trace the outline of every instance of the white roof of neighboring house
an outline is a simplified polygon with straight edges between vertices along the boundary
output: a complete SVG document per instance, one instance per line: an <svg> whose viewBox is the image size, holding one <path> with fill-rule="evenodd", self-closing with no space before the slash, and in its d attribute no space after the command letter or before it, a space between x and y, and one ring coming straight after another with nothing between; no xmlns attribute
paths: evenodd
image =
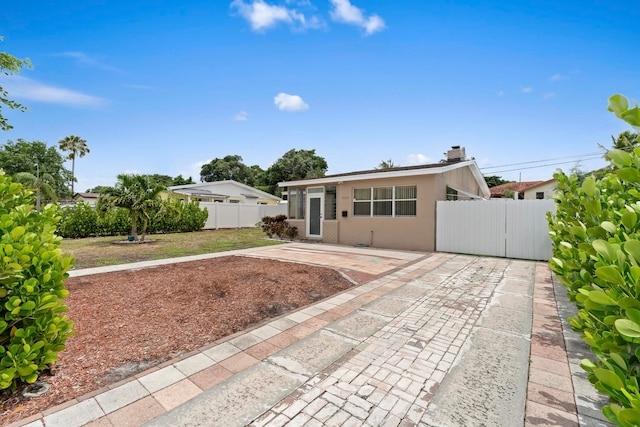
<svg viewBox="0 0 640 427"><path fill-rule="evenodd" d="M168 190L175 193L206 196L216 198L234 197L242 196L251 199L257 199L259 198L280 201L279 197L273 195L233 180L226 180L222 181L217 181L166 187Z"/></svg>
<svg viewBox="0 0 640 427"><path fill-rule="evenodd" d="M489 198L491 194L485 180L476 163L475 160L452 163L443 163L383 169L379 169L340 174L330 175L323 177L311 179L283 182L277 184L281 187L289 187L328 184L330 183L356 181L373 179L392 178L411 176L427 175L438 174L465 167L469 167L480 188L483 197Z"/></svg>

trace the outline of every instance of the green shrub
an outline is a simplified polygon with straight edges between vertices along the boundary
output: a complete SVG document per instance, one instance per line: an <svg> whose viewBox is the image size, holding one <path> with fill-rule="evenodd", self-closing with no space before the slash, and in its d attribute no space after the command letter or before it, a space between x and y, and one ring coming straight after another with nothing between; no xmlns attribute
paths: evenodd
<svg viewBox="0 0 640 427"><path fill-rule="evenodd" d="M270 237L276 236L282 239L287 238L292 241L298 234L297 227L290 225L287 221L287 217L284 215L276 215L275 217L267 216L263 217L259 225L263 231Z"/></svg>
<svg viewBox="0 0 640 427"><path fill-rule="evenodd" d="M35 212L31 192L8 178L0 170L0 227L2 234L0 241L0 339L0 389L16 389L19 382L34 383L40 372L49 368L57 359L56 353L65 349L65 340L73 334L71 321L62 314L68 308L62 303L68 292L64 287L63 281L68 277L67 271L72 267L74 260L72 256L63 256L59 248L61 238L55 235L56 225L60 219L59 207L48 205L39 213Z"/></svg>
<svg viewBox="0 0 640 427"><path fill-rule="evenodd" d="M88 204L81 201L73 206L64 208L61 222L58 227L58 234L65 238L75 238L93 236L98 235L98 216L95 209Z"/></svg>
<svg viewBox="0 0 640 427"><path fill-rule="evenodd" d="M131 217L129 211L123 208L111 208L104 210L97 210L82 201L74 206L63 209L63 218L57 231L64 238L78 238L96 236L127 235L131 229ZM186 202L178 200L168 200L161 203L159 211L154 212L148 226L148 233L166 233L200 231L203 227L208 216L208 209L200 209L200 205L197 200Z"/></svg>
<svg viewBox="0 0 640 427"><path fill-rule="evenodd" d="M580 333L596 357L595 361L585 359L582 364L595 388L609 396L612 404L604 407L603 412L610 421L623 427L640 425L640 389L638 380L640 370L640 147L630 152L611 150L606 155L612 166L611 172L602 173L600 179L590 175L580 185L577 175L567 176L560 171L554 175L558 183L557 210L555 217L548 216L554 256L548 263L579 309L578 316L568 319L572 328ZM628 112L628 105L620 105L621 99L617 96L610 98L609 109L625 120L640 116Z"/></svg>

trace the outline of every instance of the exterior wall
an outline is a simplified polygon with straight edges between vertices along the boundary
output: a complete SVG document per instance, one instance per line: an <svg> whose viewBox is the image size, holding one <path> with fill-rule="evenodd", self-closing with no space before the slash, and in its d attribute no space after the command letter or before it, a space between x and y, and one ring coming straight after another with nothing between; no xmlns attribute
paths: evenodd
<svg viewBox="0 0 640 427"><path fill-rule="evenodd" d="M323 232L322 241L325 243L339 243L339 220L323 220Z"/></svg>
<svg viewBox="0 0 640 427"><path fill-rule="evenodd" d="M305 238L306 230L305 232L306 227L306 223L304 219L299 219L301 220L295 219L288 219L287 222L292 226L293 226L297 227L298 231L298 238Z"/></svg>
<svg viewBox="0 0 640 427"><path fill-rule="evenodd" d="M473 194L480 194L480 187L478 183L469 168L460 168L440 174L440 182L437 189L443 188L446 193L446 186L454 187L458 189L466 191ZM458 200L467 200L470 198L459 193ZM438 198L438 200L446 200L446 195L442 198Z"/></svg>
<svg viewBox="0 0 640 427"><path fill-rule="evenodd" d="M556 191L557 187L557 183L554 179L553 181L549 182L533 187L527 189L524 193L524 199L529 200L536 199L536 192L544 192L544 199L548 199L552 198Z"/></svg>
<svg viewBox="0 0 640 427"><path fill-rule="evenodd" d="M367 180L337 184L337 215L339 224L338 235L338 243L348 245L355 245L359 244L392 249L427 251L433 251L435 247L435 204L436 196L434 175ZM404 185L416 185L417 192L416 209L416 217L353 217L353 190L357 188L392 186L401 186ZM446 191L443 187L439 192L443 198ZM347 217L342 216L343 211L347 211Z"/></svg>

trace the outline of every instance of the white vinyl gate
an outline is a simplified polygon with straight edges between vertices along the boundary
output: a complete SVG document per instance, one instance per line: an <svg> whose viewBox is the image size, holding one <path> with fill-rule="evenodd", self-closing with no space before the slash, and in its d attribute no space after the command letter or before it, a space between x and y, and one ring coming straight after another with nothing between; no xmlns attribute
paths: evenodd
<svg viewBox="0 0 640 427"><path fill-rule="evenodd" d="M436 211L436 251L537 260L548 260L552 255L551 242L548 232L546 212L555 213L556 208L554 200L526 200L495 199L487 201L438 201Z"/></svg>

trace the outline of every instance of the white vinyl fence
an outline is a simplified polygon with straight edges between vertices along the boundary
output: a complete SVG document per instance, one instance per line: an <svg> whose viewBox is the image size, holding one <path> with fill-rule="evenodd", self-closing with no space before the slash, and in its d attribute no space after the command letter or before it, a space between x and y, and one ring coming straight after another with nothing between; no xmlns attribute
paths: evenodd
<svg viewBox="0 0 640 427"><path fill-rule="evenodd" d="M436 213L436 251L537 260L548 260L552 255L551 241L548 232L546 211L555 214L556 206L554 200L525 200L496 199L487 201L438 201Z"/></svg>
<svg viewBox="0 0 640 427"><path fill-rule="evenodd" d="M235 228L244 228L255 227L258 222L265 216L273 216L281 214L287 215L287 204L275 205L258 205L238 204L222 203L200 202L201 208L207 208L209 215L203 229L210 229Z"/></svg>

